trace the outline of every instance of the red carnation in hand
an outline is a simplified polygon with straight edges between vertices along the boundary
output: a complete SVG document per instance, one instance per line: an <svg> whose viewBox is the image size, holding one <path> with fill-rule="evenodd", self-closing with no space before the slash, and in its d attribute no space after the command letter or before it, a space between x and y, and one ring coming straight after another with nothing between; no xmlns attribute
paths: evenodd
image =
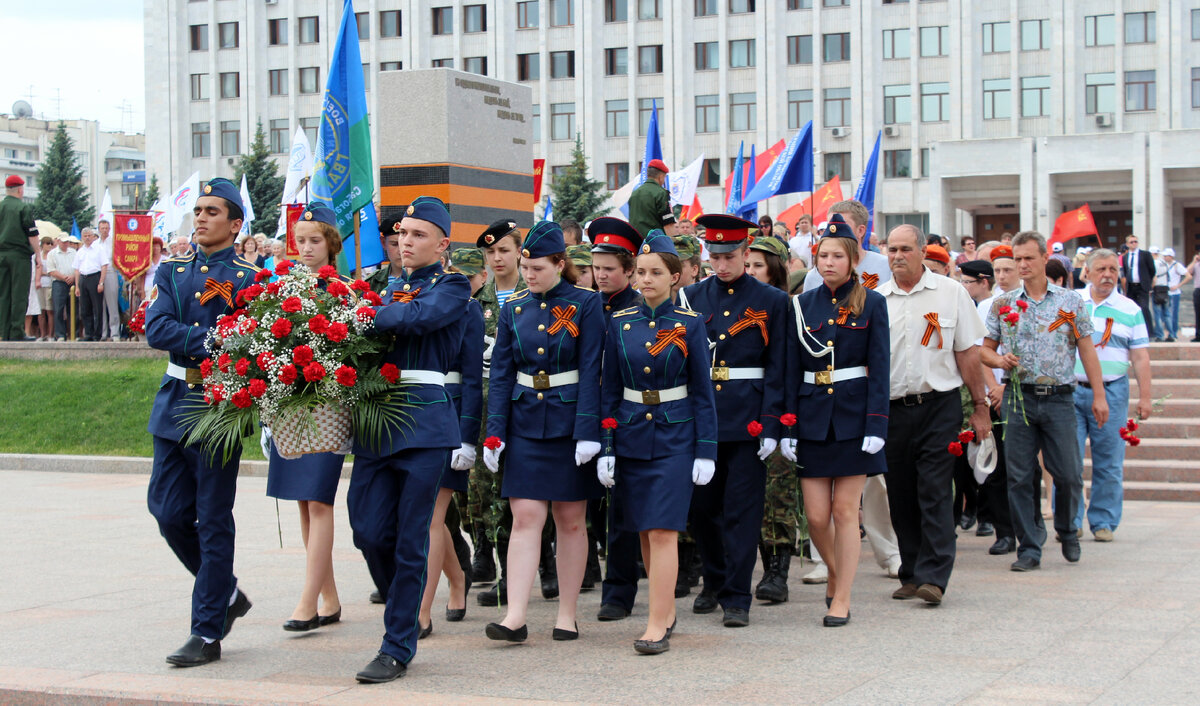
<svg viewBox="0 0 1200 706"><path fill-rule="evenodd" d="M1140 444L1140 438L1130 435L1127 440L1129 444L1136 447Z"/></svg>
<svg viewBox="0 0 1200 706"><path fill-rule="evenodd" d="M335 372L335 378L338 383L344 386L349 387L353 386L357 380L357 373L355 369L349 366L341 365Z"/></svg>
<svg viewBox="0 0 1200 706"><path fill-rule="evenodd" d="M287 313L295 313L300 311L302 307L302 300L298 297L292 296L283 300L280 305L281 310Z"/></svg>
<svg viewBox="0 0 1200 706"><path fill-rule="evenodd" d="M1126 423L1125 428L1130 432L1138 431L1139 425L1134 419L1130 418Z"/></svg>
<svg viewBox="0 0 1200 706"><path fill-rule="evenodd" d="M1005 305L998 308L998 314L1002 316L1009 314L1013 311L1012 307Z"/></svg>
<svg viewBox="0 0 1200 706"><path fill-rule="evenodd" d="M350 285L351 289L365 292L370 290L370 286L365 280L357 279L352 281Z"/></svg>
<svg viewBox="0 0 1200 706"><path fill-rule="evenodd" d="M325 334L330 341L337 342L343 342L347 337L348 333L348 329L346 325L339 322L329 324Z"/></svg>
<svg viewBox="0 0 1200 706"><path fill-rule="evenodd" d="M1026 301L1022 300L1015 301L1015 305L1023 312L1027 310L1029 305Z"/></svg>
<svg viewBox="0 0 1200 706"><path fill-rule="evenodd" d="M379 294L373 291L366 291L363 295L364 299L371 304L378 306L383 304L382 299Z"/></svg>
<svg viewBox="0 0 1200 706"><path fill-rule="evenodd" d="M789 427L793 426L798 422L796 415L791 413L786 413L780 417L780 421L784 426Z"/></svg>
<svg viewBox="0 0 1200 706"><path fill-rule="evenodd" d="M261 269L256 273L255 278L255 282L262 282L270 279L272 275L271 271L267 269Z"/></svg>
<svg viewBox="0 0 1200 706"><path fill-rule="evenodd" d="M297 380L298 374L296 366L291 364L283 366L279 372L278 377L279 381L285 384L292 384Z"/></svg>
<svg viewBox="0 0 1200 706"><path fill-rule="evenodd" d="M294 348L292 354L294 363L299 366L304 366L313 361L314 356L312 348L307 345L301 345Z"/></svg>
<svg viewBox="0 0 1200 706"><path fill-rule="evenodd" d="M356 316L363 318L372 319L376 317L376 312L373 308L364 306L357 309L356 312Z"/></svg>
<svg viewBox="0 0 1200 706"><path fill-rule="evenodd" d="M319 363L314 361L305 366L302 371L306 382L317 382L325 378L327 373L324 367Z"/></svg>
<svg viewBox="0 0 1200 706"><path fill-rule="evenodd" d="M959 441L955 441L948 444L948 451L951 455L956 456L963 456L963 450L962 445Z"/></svg>
<svg viewBox="0 0 1200 706"><path fill-rule="evenodd" d="M225 352L222 352L217 361L218 368L222 372L228 372L232 360L229 354Z"/></svg>
<svg viewBox="0 0 1200 706"><path fill-rule="evenodd" d="M249 370L250 365L250 361L243 357L238 360L234 367L236 373L241 376L246 376Z"/></svg>
<svg viewBox="0 0 1200 706"><path fill-rule="evenodd" d="M318 335L325 333L329 326L329 320L323 314L319 314L309 319L307 324L310 331Z"/></svg>
<svg viewBox="0 0 1200 706"><path fill-rule="evenodd" d="M759 422L755 420L750 422L747 426L747 430L752 437L758 437L763 430L763 426Z"/></svg>
<svg viewBox="0 0 1200 706"><path fill-rule="evenodd" d="M490 436L485 439L483 445L485 448L494 450L500 448L502 442L499 437L495 436Z"/></svg>
<svg viewBox="0 0 1200 706"><path fill-rule="evenodd" d="M273 336L278 339L284 338L290 334L293 327L292 322L286 319L279 319L274 322L270 329Z"/></svg>
<svg viewBox="0 0 1200 706"><path fill-rule="evenodd" d="M1004 317L1005 322L1013 325L1017 324L1019 320L1019 313L1013 312Z"/></svg>
<svg viewBox="0 0 1200 706"><path fill-rule="evenodd" d="M319 278L324 279L329 279L337 277L338 273L336 267L330 265L326 265L319 268L317 273Z"/></svg>
<svg viewBox="0 0 1200 706"><path fill-rule="evenodd" d="M252 398L259 398L263 396L267 389L267 384L264 379L251 379L248 386L249 393Z"/></svg>
<svg viewBox="0 0 1200 706"><path fill-rule="evenodd" d="M975 435L973 430L966 430L961 432L958 436L958 441L962 443L967 443L971 442L975 440Z"/></svg>
<svg viewBox="0 0 1200 706"><path fill-rule="evenodd" d="M252 399L247 388L243 387L233 394L231 398L231 402L240 409L244 409L250 407L252 404Z"/></svg>
<svg viewBox="0 0 1200 706"><path fill-rule="evenodd" d="M282 260L275 266L275 274L282 276L288 274L294 265L295 264L288 260Z"/></svg>
<svg viewBox="0 0 1200 706"><path fill-rule="evenodd" d="M200 370L203 378L207 378L211 376L214 364L211 358L203 360L200 366Z"/></svg>
<svg viewBox="0 0 1200 706"><path fill-rule="evenodd" d="M602 420L602 428L611 430L617 428L618 424L615 418L609 417Z"/></svg>
<svg viewBox="0 0 1200 706"><path fill-rule="evenodd" d="M330 280L326 288L326 291L333 296L344 296L349 294L350 290L344 283L339 280Z"/></svg>
<svg viewBox="0 0 1200 706"><path fill-rule="evenodd" d="M270 351L266 351L257 355L256 362L259 368L264 371L268 370L269 366L275 360L275 356Z"/></svg>
<svg viewBox="0 0 1200 706"><path fill-rule="evenodd" d="M399 378L400 374L398 367L390 363L385 363L380 369L381 376L390 384L395 384Z"/></svg>

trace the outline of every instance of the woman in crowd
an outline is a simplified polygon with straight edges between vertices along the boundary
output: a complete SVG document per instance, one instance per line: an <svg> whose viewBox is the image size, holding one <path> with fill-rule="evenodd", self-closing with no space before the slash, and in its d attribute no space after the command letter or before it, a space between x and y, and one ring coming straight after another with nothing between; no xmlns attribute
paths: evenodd
<svg viewBox="0 0 1200 706"><path fill-rule="evenodd" d="M507 559L507 613L501 622L487 624L486 633L490 639L522 643L527 637L526 611L539 561L542 531L550 502L557 533L558 614L552 635L555 640L577 639L576 608L587 557L585 522L586 502L601 492L589 462L600 450L599 389L601 352L605 325L599 294L576 286L574 267L566 257L563 233L557 224L544 220L533 227L524 241L520 272L529 289L512 294L502 307L491 361L488 426L484 457L488 469L497 472L501 453L507 457L501 495L509 499L513 520Z"/></svg>
<svg viewBox="0 0 1200 706"><path fill-rule="evenodd" d="M246 237L242 243L243 248L242 257L256 267L262 267L264 259L258 248L258 243L254 237Z"/></svg>
<svg viewBox="0 0 1200 706"><path fill-rule="evenodd" d="M773 236L759 234L748 247L746 272L756 279L762 282L786 291L788 283L787 259L788 249L786 242Z"/></svg>
<svg viewBox="0 0 1200 706"><path fill-rule="evenodd" d="M40 241L40 252L36 253L41 275L34 280L36 287L38 307L40 311L37 317L38 340L50 341L53 331L51 317L52 313L51 298L52 279L48 272L47 258L55 246L54 239L49 236L41 236ZM34 335L31 330L30 335Z"/></svg>
<svg viewBox="0 0 1200 706"><path fill-rule="evenodd" d="M683 268L671 238L658 229L649 232L636 262L635 279L644 300L635 307L612 313L606 334L602 402L605 453L598 463L597 474L601 484L615 488L616 501L623 509L621 530L639 533L643 563L649 578L649 617L641 638L634 642L635 651L645 654L659 654L669 649L669 639L676 624L674 592L678 571L678 533L686 531L693 484L707 484L714 475L717 427L714 394L710 379L708 341L703 321L696 313L674 306L672 288Z"/></svg>

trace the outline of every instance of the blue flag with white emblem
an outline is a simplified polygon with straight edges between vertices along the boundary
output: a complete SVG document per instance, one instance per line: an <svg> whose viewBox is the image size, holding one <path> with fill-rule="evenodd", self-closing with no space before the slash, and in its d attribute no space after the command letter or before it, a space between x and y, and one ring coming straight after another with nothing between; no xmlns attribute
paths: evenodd
<svg viewBox="0 0 1200 706"><path fill-rule="evenodd" d="M784 151L779 155L757 183L743 198L744 202L757 202L775 195L802 192L811 192L814 186L813 177L814 170L812 132L812 124L810 120L789 142Z"/></svg>
<svg viewBox="0 0 1200 706"><path fill-rule="evenodd" d="M726 213L733 215L738 215L741 211L743 188L743 151L744 143L739 143L739 151L735 162L734 179L726 209Z"/></svg>
<svg viewBox="0 0 1200 706"><path fill-rule="evenodd" d="M878 170L878 162L880 151L882 131L877 136L873 151L868 161L858 185L854 198L866 207L871 217L862 245L869 248L869 239L873 229L873 220Z"/></svg>
<svg viewBox="0 0 1200 706"><path fill-rule="evenodd" d="M756 165L756 147L752 145L751 155L748 161L748 168L743 170L745 183L744 192L748 194L752 192L755 185ZM737 215L746 220L757 222L758 216L757 201L743 200L740 211Z"/></svg>

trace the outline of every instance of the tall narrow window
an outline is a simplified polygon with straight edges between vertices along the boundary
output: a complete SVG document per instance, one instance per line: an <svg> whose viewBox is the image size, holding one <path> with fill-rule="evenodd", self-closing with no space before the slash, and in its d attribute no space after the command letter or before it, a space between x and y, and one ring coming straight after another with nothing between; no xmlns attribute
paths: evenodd
<svg viewBox="0 0 1200 706"><path fill-rule="evenodd" d="M290 145L289 122L287 118L281 119L271 119L269 125L269 136L270 152L278 154L289 152Z"/></svg>
<svg viewBox="0 0 1200 706"><path fill-rule="evenodd" d="M789 90L787 95L788 103L788 129L797 130L813 119L813 93L811 89L800 89L798 90Z"/></svg>
<svg viewBox="0 0 1200 706"><path fill-rule="evenodd" d="M1005 22L986 23L982 24L983 34L983 54L1003 53L1011 51L1010 31L1011 23Z"/></svg>
<svg viewBox="0 0 1200 706"><path fill-rule="evenodd" d="M453 7L434 7L432 10L432 34L436 36L445 35L449 35L453 33Z"/></svg>
<svg viewBox="0 0 1200 706"><path fill-rule="evenodd" d="M910 57L910 30L907 28L883 29L883 59L902 59Z"/></svg>
<svg viewBox="0 0 1200 706"><path fill-rule="evenodd" d="M663 49L662 45L655 45L651 46L638 46L639 74L649 74L662 73L663 69Z"/></svg>
<svg viewBox="0 0 1200 706"><path fill-rule="evenodd" d="M702 133L719 132L720 128L719 115L719 95L696 95L695 100L695 111L696 133Z"/></svg>
<svg viewBox="0 0 1200 706"><path fill-rule="evenodd" d="M288 95L288 69L274 69L269 71L269 94L273 96L283 96Z"/></svg>
<svg viewBox="0 0 1200 706"><path fill-rule="evenodd" d="M898 124L911 122L911 88L909 84L883 86L884 118L884 124Z"/></svg>
<svg viewBox="0 0 1200 706"><path fill-rule="evenodd" d="M718 43L714 41L708 42L699 42L695 43L695 66L696 70L715 70L719 68L718 57Z"/></svg>
<svg viewBox="0 0 1200 706"><path fill-rule="evenodd" d="M298 42L302 44L307 44L318 43L320 39L319 26L319 17L315 16L299 17L299 35Z"/></svg>
<svg viewBox="0 0 1200 706"><path fill-rule="evenodd" d="M517 55L517 69L518 81L530 81L540 79L540 54L536 53L530 53Z"/></svg>
<svg viewBox="0 0 1200 706"><path fill-rule="evenodd" d="M1007 78L989 79L983 81L983 103L984 119L1008 119L1012 117L1011 96L1011 80Z"/></svg>
<svg viewBox="0 0 1200 706"><path fill-rule="evenodd" d="M239 74L236 72L227 72L219 74L220 90L220 97L223 99L232 99L240 97L240 87Z"/></svg>
<svg viewBox="0 0 1200 706"><path fill-rule="evenodd" d="M208 74L192 74L190 77L191 101L201 101L208 100L210 95L209 87L210 77Z"/></svg>
<svg viewBox="0 0 1200 706"><path fill-rule="evenodd" d="M629 133L629 105L628 100L610 100L605 102L606 118L606 137L627 137Z"/></svg>
<svg viewBox="0 0 1200 706"><path fill-rule="evenodd" d="M221 155L226 156L237 155L240 151L240 121L223 121L220 123L221 133Z"/></svg>
<svg viewBox="0 0 1200 706"><path fill-rule="evenodd" d="M627 57L627 47L605 48L605 70L607 76L624 75L628 74Z"/></svg>
<svg viewBox="0 0 1200 706"><path fill-rule="evenodd" d="M823 107L824 127L830 128L850 125L851 119L851 88L830 88L824 90Z"/></svg>
<svg viewBox="0 0 1200 706"><path fill-rule="evenodd" d="M755 93L751 92L744 93L733 93L729 95L730 103L730 123L729 127L730 131L747 131L756 129L756 106Z"/></svg>
<svg viewBox="0 0 1200 706"><path fill-rule="evenodd" d="M239 44L239 26L237 22L228 22L218 24L219 36L219 49L229 49L238 48Z"/></svg>
<svg viewBox="0 0 1200 706"><path fill-rule="evenodd" d="M478 33L487 31L487 9L486 5L480 4L474 5L467 5L463 7L464 33Z"/></svg>
<svg viewBox="0 0 1200 706"><path fill-rule="evenodd" d="M945 82L921 83L921 122L941 122L950 120L949 97L949 83Z"/></svg>
<svg viewBox="0 0 1200 706"><path fill-rule="evenodd" d="M569 140L575 138L575 103L557 103L551 105L551 140Z"/></svg>
<svg viewBox="0 0 1200 706"><path fill-rule="evenodd" d="M1021 117L1039 117L1048 116L1050 107L1049 99L1050 81L1050 76L1025 77L1021 79Z"/></svg>
<svg viewBox="0 0 1200 706"><path fill-rule="evenodd" d="M1085 106L1087 114L1112 113L1116 111L1115 73L1109 72L1105 73L1085 74Z"/></svg>
<svg viewBox="0 0 1200 706"><path fill-rule="evenodd" d="M299 92L302 94L314 94L320 92L320 71L319 67L305 67L300 69L299 76Z"/></svg>
<svg viewBox="0 0 1200 706"><path fill-rule="evenodd" d="M209 47L208 33L209 29L208 25L192 25L189 29L190 51L207 51Z"/></svg>
<svg viewBox="0 0 1200 706"><path fill-rule="evenodd" d="M525 0L517 3L517 25L518 29L530 29L539 27L539 4L538 0Z"/></svg>
<svg viewBox="0 0 1200 706"><path fill-rule="evenodd" d="M1134 12L1125 14L1125 40L1126 44L1152 43L1156 41L1155 12Z"/></svg>
<svg viewBox="0 0 1200 706"><path fill-rule="evenodd" d="M273 19L268 21L268 43L272 46L282 46L288 44L288 20L285 18Z"/></svg>
<svg viewBox="0 0 1200 706"><path fill-rule="evenodd" d="M756 63L755 39L743 39L741 40L733 40L729 42L729 56L730 68L737 68L754 67Z"/></svg>
<svg viewBox="0 0 1200 706"><path fill-rule="evenodd" d="M206 122L191 124L191 133L192 155L194 158L210 156L211 149L210 144L211 139L210 130L210 124Z"/></svg>
<svg viewBox="0 0 1200 706"><path fill-rule="evenodd" d="M1096 46L1110 46L1115 44L1115 15L1110 15L1085 16L1085 46L1091 47Z"/></svg>
<svg viewBox="0 0 1200 706"><path fill-rule="evenodd" d="M654 98L638 98L638 107L639 135L644 136L647 134L651 117L656 108L660 124L663 120L665 115L665 108L663 99L659 96Z"/></svg>

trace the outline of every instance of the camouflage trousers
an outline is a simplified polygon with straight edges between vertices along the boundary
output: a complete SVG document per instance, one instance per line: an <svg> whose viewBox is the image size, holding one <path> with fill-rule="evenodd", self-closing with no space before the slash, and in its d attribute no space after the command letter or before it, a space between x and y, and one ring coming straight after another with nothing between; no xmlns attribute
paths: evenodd
<svg viewBox="0 0 1200 706"><path fill-rule="evenodd" d="M798 541L807 538L807 523L803 514L803 502L795 463L784 458L780 452L776 451L764 462L767 468L764 510L761 532L762 542L769 547L796 547Z"/></svg>

